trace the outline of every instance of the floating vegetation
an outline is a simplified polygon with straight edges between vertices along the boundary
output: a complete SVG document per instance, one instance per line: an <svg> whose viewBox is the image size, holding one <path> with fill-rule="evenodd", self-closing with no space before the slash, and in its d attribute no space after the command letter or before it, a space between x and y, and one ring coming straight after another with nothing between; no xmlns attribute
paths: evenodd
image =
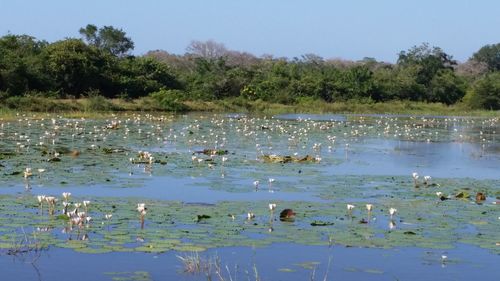
<svg viewBox="0 0 500 281"><path fill-rule="evenodd" d="M68 248L87 253L101 253L115 251L165 252L171 250L193 252L209 248L241 245L262 246L280 242L292 242L308 245L328 245L331 239L334 244L362 247L376 247L387 248L401 246L413 246L431 248L450 248L457 242L467 243L499 252L498 242L500 238L497 227L500 211L496 205L478 205L466 200L435 201L437 199L407 199L403 202L396 199L381 200L372 212L372 219L366 224L360 224L346 215L344 204L303 202L299 201L285 203L294 210L294 219L281 221L270 214L266 202L222 202L212 205L185 204L181 202L114 198L92 198L92 207L86 215L93 218L86 223L75 223L66 219L59 219L60 215L41 208L36 198L29 196L16 197L3 195L0 199L1 214L0 248L21 237L20 228L31 229L36 233L40 245ZM389 228L384 223L389 220L388 211L391 206L398 206L398 214L395 228ZM139 201L148 206L148 216L138 216L136 212L144 212L144 204L135 209ZM247 210L253 210L255 217L249 221L245 215ZM354 208L352 217L363 216L366 212L358 212ZM111 220L105 216L112 212ZM235 214L233 219L226 214ZM56 203L56 209L63 207Z"/></svg>
<svg viewBox="0 0 500 281"><path fill-rule="evenodd" d="M289 156L269 155L264 155L260 158L266 163L313 163L318 162L321 160L320 159L307 155L303 157Z"/></svg>
<svg viewBox="0 0 500 281"><path fill-rule="evenodd" d="M141 271L138 271L134 272L105 272L104 274L112 278L111 279L111 280L116 281L149 281L153 280L149 273L147 272Z"/></svg>
<svg viewBox="0 0 500 281"><path fill-rule="evenodd" d="M204 150L195 151L195 153L202 154L210 156L219 155L226 155L228 154L228 150L216 149L202 149Z"/></svg>

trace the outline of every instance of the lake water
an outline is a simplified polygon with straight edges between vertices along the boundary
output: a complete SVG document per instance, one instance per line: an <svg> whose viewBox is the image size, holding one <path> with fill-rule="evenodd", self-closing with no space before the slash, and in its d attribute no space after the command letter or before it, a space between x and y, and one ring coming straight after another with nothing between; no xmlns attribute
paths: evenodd
<svg viewBox="0 0 500 281"><path fill-rule="evenodd" d="M207 273L216 279L233 280L245 279L262 280L320 280L388 280L464 280L479 276L485 280L496 280L500 273L500 148L499 119L434 116L378 115L319 115L297 114L270 116L254 116L243 114L207 114L169 115L126 114L98 120L68 119L54 115L18 116L18 120L0 121L0 268L8 280L207 280ZM61 203L67 201L71 212L75 203L90 200L88 207L77 206L83 222L71 223ZM180 257L198 260L207 267L202 273L186 273ZM296 214L293 219L281 221L278 214L284 209L293 209ZM59 200L54 204L37 201L37 195L55 196ZM145 203L148 208L143 216L136 211L138 203ZM475 202L477 191L486 194L485 200ZM72 193L68 199L62 198L63 191ZM276 203L276 210L269 210L268 203ZM374 204L373 210L367 211L365 204ZM394 215L389 214L390 207L397 209ZM217 277L217 264L221 269L221 277ZM346 208L347 204L356 206L351 211Z"/></svg>

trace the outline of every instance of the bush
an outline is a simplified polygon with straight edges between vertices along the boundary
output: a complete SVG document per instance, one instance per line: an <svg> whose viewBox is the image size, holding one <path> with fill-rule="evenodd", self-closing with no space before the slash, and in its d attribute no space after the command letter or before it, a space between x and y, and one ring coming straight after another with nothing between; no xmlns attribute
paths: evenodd
<svg viewBox="0 0 500 281"><path fill-rule="evenodd" d="M84 107L86 111L114 111L119 110L110 100L100 95L92 95L86 100L85 107Z"/></svg>
<svg viewBox="0 0 500 281"><path fill-rule="evenodd" d="M183 97L183 92L179 90L167 90L163 89L161 90L150 94L150 97L154 99L158 104L161 109L168 111L179 112L183 112L188 110L188 107L182 103Z"/></svg>
<svg viewBox="0 0 500 281"><path fill-rule="evenodd" d="M10 109L25 111L40 112L55 112L73 110L77 109L76 107L70 104L66 103L62 103L57 101L50 98L46 98L34 96L14 96L3 99L3 106Z"/></svg>

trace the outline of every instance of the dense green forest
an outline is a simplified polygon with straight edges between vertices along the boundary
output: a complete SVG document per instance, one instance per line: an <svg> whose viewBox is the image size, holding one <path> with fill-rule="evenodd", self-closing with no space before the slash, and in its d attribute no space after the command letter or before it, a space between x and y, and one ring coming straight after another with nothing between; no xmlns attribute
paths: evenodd
<svg viewBox="0 0 500 281"><path fill-rule="evenodd" d="M460 103L472 109L500 109L500 44L482 46L467 62L459 63L441 49L424 44L399 52L396 64L380 62L372 58L355 61L325 59L313 54L306 54L298 58L278 58L271 56L257 57L248 53L229 50L222 44L212 41L193 41L181 56L160 50L151 51L141 56L129 55L135 44L123 30L109 26L99 27L88 25L80 29L81 39L69 38L51 43L26 35L8 34L0 38L0 100L4 106L14 107L27 97L70 99L89 97L134 99L148 96L166 109L182 110L182 102L188 100L210 101L230 98L294 104L306 100L322 100L326 102L349 101L364 103L382 102L395 100L433 102L449 105Z"/></svg>

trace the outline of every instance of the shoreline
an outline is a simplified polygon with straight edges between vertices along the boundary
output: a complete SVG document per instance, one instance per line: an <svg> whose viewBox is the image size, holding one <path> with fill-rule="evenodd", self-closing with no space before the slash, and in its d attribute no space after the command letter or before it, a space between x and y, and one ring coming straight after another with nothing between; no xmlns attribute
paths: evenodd
<svg viewBox="0 0 500 281"><path fill-rule="evenodd" d="M319 100L313 100L307 99L291 105L287 104L273 103L260 100L253 101L239 98L228 99L213 101L204 101L196 100L178 102L184 105L187 110L178 112L166 110L151 98L142 98L133 100L115 99L103 99L94 100L94 98L76 99L53 99L34 97L24 97L25 101L19 103L14 107L7 107L4 101L0 107L0 118L7 119L18 117L18 114L32 113L37 114L60 114L64 116L81 117L106 117L114 114L129 113L174 113L204 112L221 113L228 112L266 114L292 114L296 113L311 114L374 114L403 115L440 116L465 117L500 117L500 110L472 110L461 104L448 106L440 103L434 103L403 101L373 102L346 101L330 103Z"/></svg>

